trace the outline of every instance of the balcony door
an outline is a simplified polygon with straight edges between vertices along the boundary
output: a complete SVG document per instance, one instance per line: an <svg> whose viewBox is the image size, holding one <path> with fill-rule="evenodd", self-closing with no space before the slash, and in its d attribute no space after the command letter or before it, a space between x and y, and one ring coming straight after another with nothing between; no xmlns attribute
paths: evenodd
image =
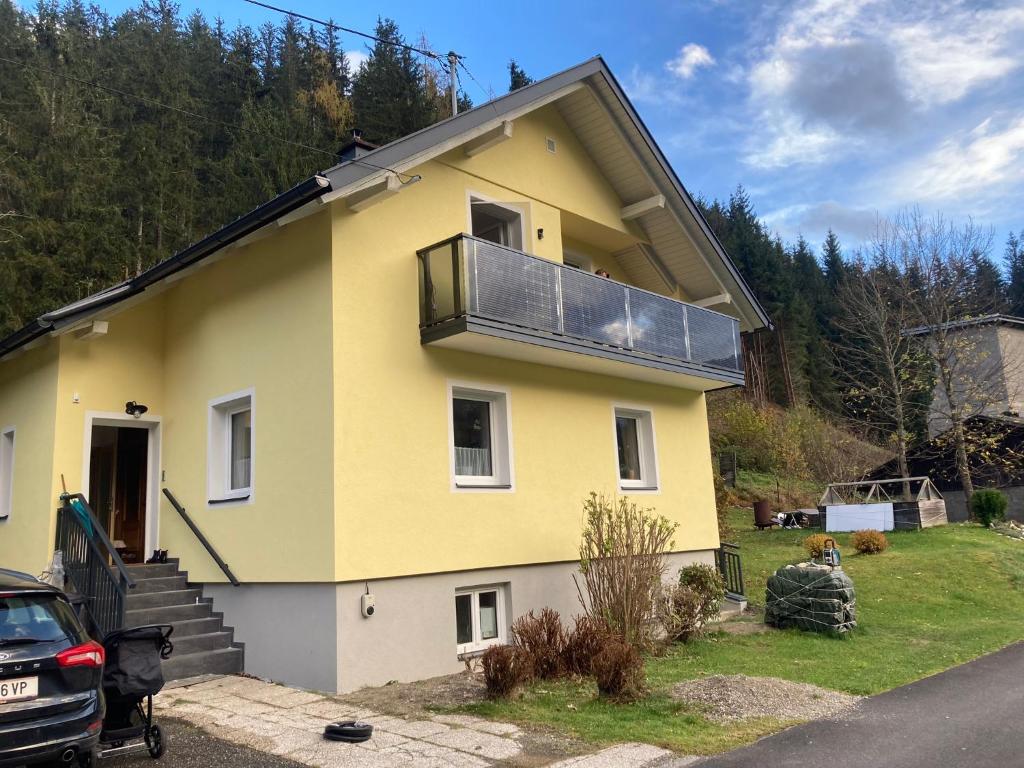
<svg viewBox="0 0 1024 768"><path fill-rule="evenodd" d="M521 212L508 205L471 196L470 203L471 234L478 238L517 250L523 251L523 218Z"/></svg>

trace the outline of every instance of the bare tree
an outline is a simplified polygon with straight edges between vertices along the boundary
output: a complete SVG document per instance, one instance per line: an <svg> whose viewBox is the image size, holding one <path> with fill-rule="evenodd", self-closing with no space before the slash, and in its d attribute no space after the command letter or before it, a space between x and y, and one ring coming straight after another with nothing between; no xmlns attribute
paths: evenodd
<svg viewBox="0 0 1024 768"><path fill-rule="evenodd" d="M833 348L849 416L872 432L890 440L894 447L901 477L909 477L908 452L915 437L913 425L919 421L922 396L931 386L929 367L923 363L920 342L905 332L912 325L911 308L900 286L899 271L885 257L886 247L882 236L872 248L870 257L858 256L838 290L839 313L833 322L839 334Z"/></svg>
<svg viewBox="0 0 1024 768"><path fill-rule="evenodd" d="M917 326L904 329L909 337L923 339L922 347L934 369L936 384L929 417L929 432L940 440L947 440L954 453L957 475L968 502L973 491L969 454L985 447L971 442L981 439L992 440L970 430L970 421L977 416L992 412L1006 396L1000 360L965 321L992 310L980 305L969 289L973 281L975 260L991 251L992 235L970 221L959 226L938 215L929 219L913 208L882 225L876 244L877 255L898 266L901 275L900 288L909 310L908 319Z"/></svg>

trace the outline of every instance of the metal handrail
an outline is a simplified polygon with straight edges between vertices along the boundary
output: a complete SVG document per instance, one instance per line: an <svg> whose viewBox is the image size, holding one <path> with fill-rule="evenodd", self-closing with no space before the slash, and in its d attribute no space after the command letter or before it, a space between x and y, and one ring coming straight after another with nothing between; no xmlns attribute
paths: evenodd
<svg viewBox="0 0 1024 768"><path fill-rule="evenodd" d="M56 547L62 551L66 576L78 592L89 600L87 608L94 624L104 635L124 626L128 590L135 587L135 583L100 522L81 493L60 495L62 505L58 512L56 536ZM78 500L89 521L91 532L79 517L79 511L71 504Z"/></svg>
<svg viewBox="0 0 1024 768"><path fill-rule="evenodd" d="M162 488L163 493L216 563L227 577L232 585L238 587L240 583L228 566L220 556L212 545L168 488Z"/></svg>
<svg viewBox="0 0 1024 768"><path fill-rule="evenodd" d="M745 587L743 578L742 563L739 552L740 546L734 543L722 542L719 549L715 551L715 561L724 583L726 595L734 599L745 599Z"/></svg>
<svg viewBox="0 0 1024 768"><path fill-rule="evenodd" d="M739 347L737 319L727 314L686 302L609 278L595 276L531 254L470 235L462 233L416 251L422 266L421 309L421 327L432 327L456 318L469 315L498 322L510 322L566 336L563 325L565 309L562 283L565 275L572 274L574 280L592 278L604 286L613 286L621 290L625 315L626 337L624 343L572 333L568 336L596 343L618 346L644 356L663 357L698 363L703 366L736 372L742 371L742 355ZM478 276L469 271L470 263L475 264L480 245L491 251L505 252L516 258L542 265L556 274L554 289L558 308L558 327L549 327L545 324L536 325L495 315L476 305L474 291L479 291ZM631 312L631 298L649 297L654 301L677 307L683 324L683 340L685 351L679 354L646 348L636 343L634 337L635 327ZM712 316L729 322L732 349L724 356L731 361L725 364L717 359L701 359L692 347L692 319ZM431 270L432 254L443 253L446 248L451 248L451 281L445 280L452 305L449 312L447 300L445 310L438 311L436 289L438 284ZM441 255L441 266L448 272L447 255Z"/></svg>

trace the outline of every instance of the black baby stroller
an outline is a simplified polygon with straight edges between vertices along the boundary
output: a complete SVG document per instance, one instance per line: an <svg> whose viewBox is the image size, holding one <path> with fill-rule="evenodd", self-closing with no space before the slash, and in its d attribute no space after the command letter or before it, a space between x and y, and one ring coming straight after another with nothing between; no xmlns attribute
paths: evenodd
<svg viewBox="0 0 1024 768"><path fill-rule="evenodd" d="M113 631L106 636L103 643L106 653L106 662L103 675L103 686L106 703L106 712L100 737L100 757L106 757L146 750L156 760L163 755L165 748L164 738L159 726L152 721L153 696L163 688L164 682L160 660L168 658L174 648L169 639L174 627L167 625L152 625Z"/></svg>

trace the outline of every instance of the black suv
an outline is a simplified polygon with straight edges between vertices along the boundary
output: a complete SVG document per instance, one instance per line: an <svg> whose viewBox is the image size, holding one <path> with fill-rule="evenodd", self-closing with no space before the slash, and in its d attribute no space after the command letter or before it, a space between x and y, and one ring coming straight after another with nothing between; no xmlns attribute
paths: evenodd
<svg viewBox="0 0 1024 768"><path fill-rule="evenodd" d="M104 702L101 691L104 654L102 646L90 639L64 593L26 574L0 569L0 766L52 764L91 766L104 715Z"/></svg>

